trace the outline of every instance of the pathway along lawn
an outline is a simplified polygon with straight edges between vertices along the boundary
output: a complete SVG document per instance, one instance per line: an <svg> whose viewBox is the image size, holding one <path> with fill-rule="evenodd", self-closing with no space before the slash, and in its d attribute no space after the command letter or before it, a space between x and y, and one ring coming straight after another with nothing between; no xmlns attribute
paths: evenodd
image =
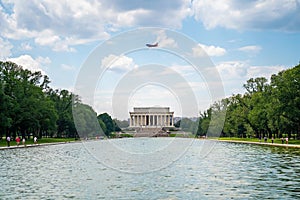
<svg viewBox="0 0 300 200"><path fill-rule="evenodd" d="M244 138L228 137L221 137L216 139L221 140L228 140L237 141L254 142L260 142L260 140L257 138ZM291 138L290 138L288 142L288 144L291 144L300 145L300 140L295 140ZM276 138L275 140L274 138L274 143L277 144L282 144L282 142L280 138ZM267 143L272 143L272 141L273 140L269 139L268 138ZM261 142L261 143L265 143L263 138L262 137ZM285 143L285 137L284 139L284 145Z"/></svg>
<svg viewBox="0 0 300 200"><path fill-rule="evenodd" d="M38 144L51 143L68 142L73 142L76 140L73 138L41 138L43 139L38 139ZM1 141L0 139L0 147L6 147L7 145L6 139L4 138L3 137ZM33 138L28 139L30 140L26 140L26 145L30 145L34 144L33 139ZM10 145L11 146L17 146L17 144L15 140L11 140ZM22 140L21 138L20 146L22 146Z"/></svg>

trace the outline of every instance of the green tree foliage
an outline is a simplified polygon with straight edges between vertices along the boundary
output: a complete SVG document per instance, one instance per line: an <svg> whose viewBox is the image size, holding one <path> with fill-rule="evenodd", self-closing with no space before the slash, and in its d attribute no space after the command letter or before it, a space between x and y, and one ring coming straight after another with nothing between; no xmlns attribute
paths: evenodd
<svg viewBox="0 0 300 200"><path fill-rule="evenodd" d="M227 102L227 101L228 100L224 99L223 100L216 102L211 106L210 113L210 121L209 126L207 130L207 135L217 137L221 135L223 131L223 128L226 114Z"/></svg>
<svg viewBox="0 0 300 200"><path fill-rule="evenodd" d="M98 117L98 122L100 126L101 130L100 128L100 134L103 136L107 134L105 134L107 131L106 126L104 122L100 119Z"/></svg>
<svg viewBox="0 0 300 200"><path fill-rule="evenodd" d="M273 137L294 137L300 138L300 65L298 65L293 68L272 75L270 82L264 77L251 78L244 84L245 94L238 94L222 100L219 102L214 104L205 112L200 116L197 135L206 135L211 127L217 127L220 122L218 122L218 117L215 118L215 122L211 119L213 115L221 116L223 115L226 107L226 118L224 126L221 133L222 136L237 137L262 137L266 136L270 138ZM211 132L218 135L213 131Z"/></svg>
<svg viewBox="0 0 300 200"><path fill-rule="evenodd" d="M78 125L81 131L85 131L87 135L93 134L96 125L98 125L96 118L97 115L90 106L81 103L78 99L79 97L66 90L54 90L49 87L50 80L46 75L42 75L41 72L31 72L12 62L0 62L0 138L8 135L14 137L18 136L27 137L32 136L30 135L41 137L78 137L73 118L72 107L72 102L74 101L79 102L78 105L83 114L82 121ZM93 122L92 118L96 119Z"/></svg>
<svg viewBox="0 0 300 200"><path fill-rule="evenodd" d="M80 136L81 137L88 138L98 136L101 132L99 127L99 123L97 119L97 114L89 105L83 104L79 102L76 102L76 110L75 108L73 114L76 115L75 121L76 123L76 128Z"/></svg>
<svg viewBox="0 0 300 200"><path fill-rule="evenodd" d="M10 100L9 96L5 94L4 89L4 85L1 81L0 84L0 122L1 120L0 127L0 138L2 138L3 134L3 133L7 133L7 129L8 130L10 126L11 128L12 120L10 114L10 108L13 108L12 103Z"/></svg>
<svg viewBox="0 0 300 200"><path fill-rule="evenodd" d="M97 115L91 107L80 102L79 97L66 90L54 90L49 87L49 78L39 72L31 72L12 62L0 62L0 138L7 135L14 137L18 136L26 137L33 135L40 137L78 137L77 129L86 137L104 134L108 136L113 132L118 131L128 126L128 121L123 121L114 120L106 113ZM282 71L272 76L270 81L263 77L253 78L249 79L244 85L246 92L243 94L238 94L222 100L213 104L209 109L201 113L199 119L195 122L185 118L175 124L184 130L201 136L206 135L211 136L250 137L295 137L300 138L300 64L293 68ZM74 123L73 114L79 116L76 122L77 130ZM74 101L77 108L72 113L72 104ZM223 127L223 120L225 117L225 122Z"/></svg>
<svg viewBox="0 0 300 200"><path fill-rule="evenodd" d="M178 120L175 124L174 122L174 126L177 128L181 127L180 126L181 120Z"/></svg>
<svg viewBox="0 0 300 200"><path fill-rule="evenodd" d="M51 90L53 89L49 90L48 94L51 99L55 104L55 108L58 116L58 118L56 122L57 129L56 136L59 137L76 137L77 134L73 118L72 110L72 106L73 98L75 98L75 96L70 92L66 90Z"/></svg>
<svg viewBox="0 0 300 200"><path fill-rule="evenodd" d="M18 136L27 137L31 136L46 137L92 137L106 134L108 137L112 132L121 130L115 121L106 113L97 116L96 112L89 106L80 102L79 97L75 95L67 90L55 90L49 87L49 78L39 72L31 72L12 62L0 62L0 137L9 135L14 137ZM74 115L76 115L76 128L74 121ZM72 109L73 102L77 109ZM125 125L125 122L120 123Z"/></svg>
<svg viewBox="0 0 300 200"><path fill-rule="evenodd" d="M180 126L181 130L185 131L186 132L191 132L192 134L196 134L197 132L198 124L197 120L196 122L191 120L192 119L186 118L182 118L179 123L180 123Z"/></svg>
<svg viewBox="0 0 300 200"><path fill-rule="evenodd" d="M1 115L2 121L0 129L1 135L5 134L13 136L20 135L24 137L34 134L34 135L41 136L42 132L46 130L51 130L55 129L55 122L57 118L56 112L54 109L54 104L43 90L48 90L48 77L41 74L41 72L33 72L26 70L12 62L0 62L0 76L1 90L0 94L1 102Z"/></svg>
<svg viewBox="0 0 300 200"><path fill-rule="evenodd" d="M114 122L109 114L105 113L101 114L97 116L98 120L100 120L104 123L106 128L104 132L106 136L108 136L113 132L115 131L116 125L115 127L115 122ZM99 123L101 123L100 121Z"/></svg>
<svg viewBox="0 0 300 200"><path fill-rule="evenodd" d="M211 109L208 109L206 112L200 113L200 117L199 117L197 133L195 133L199 136L206 136L208 132L209 125L211 118Z"/></svg>
<svg viewBox="0 0 300 200"><path fill-rule="evenodd" d="M291 134L295 134L300 137L299 133L300 129L300 64L292 68L281 72L277 75L273 75L271 78L272 93L274 100L273 114L275 118L273 121L273 128L277 129L281 132L287 132L291 137ZM280 125L277 128L276 125Z"/></svg>
<svg viewBox="0 0 300 200"><path fill-rule="evenodd" d="M180 130L191 133L195 135L198 133L198 127L199 121L198 121L199 119L195 120L197 121L185 117L177 121L174 125L176 128L182 129Z"/></svg>

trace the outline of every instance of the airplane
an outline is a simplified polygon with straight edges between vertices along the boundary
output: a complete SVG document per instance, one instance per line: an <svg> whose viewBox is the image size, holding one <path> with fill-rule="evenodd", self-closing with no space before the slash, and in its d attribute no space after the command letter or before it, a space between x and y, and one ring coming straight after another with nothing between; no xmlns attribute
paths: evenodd
<svg viewBox="0 0 300 200"><path fill-rule="evenodd" d="M158 42L154 43L156 44L146 44L146 46L150 48L153 47L158 47Z"/></svg>

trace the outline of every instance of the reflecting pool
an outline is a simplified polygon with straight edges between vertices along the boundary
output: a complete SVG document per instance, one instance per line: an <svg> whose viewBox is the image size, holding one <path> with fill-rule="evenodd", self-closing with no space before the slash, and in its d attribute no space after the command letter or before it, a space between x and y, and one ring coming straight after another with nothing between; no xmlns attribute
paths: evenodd
<svg viewBox="0 0 300 200"><path fill-rule="evenodd" d="M267 199L295 199L300 197L300 149L254 145L175 138L147 138L137 139L128 139L105 140L30 148L8 149L0 151L0 199ZM102 151L102 157L97 146L105 147L109 144L119 149L118 153L123 150L129 152L130 157L119 157L109 151ZM165 162L171 155L172 149L165 151L167 142L175 143L172 148L182 148L176 159ZM145 160L139 163L139 168L150 169L136 173L129 170L134 168L135 162L143 156ZM152 152L158 152L155 160ZM186 144L187 140L189 145L180 146L180 144ZM158 163L162 163L161 167L157 167ZM204 151L208 146L210 151ZM149 168L149 166L155 166L155 168Z"/></svg>

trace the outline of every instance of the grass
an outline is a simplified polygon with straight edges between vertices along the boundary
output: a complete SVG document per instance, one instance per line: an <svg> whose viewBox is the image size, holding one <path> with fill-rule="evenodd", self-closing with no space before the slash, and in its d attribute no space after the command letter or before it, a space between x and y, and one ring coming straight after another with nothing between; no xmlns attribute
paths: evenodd
<svg viewBox="0 0 300 200"><path fill-rule="evenodd" d="M46 143L50 143L65 142L71 142L76 140L73 138L41 138L43 139L38 139L38 144ZM2 138L2 140L0 140L0 147L7 146L7 143L5 138ZM26 140L26 145L30 145L34 143L33 140L33 138L28 139L30 140ZM17 145L15 140L14 140L10 142L10 146L15 146ZM22 141L21 139L20 145L22 145Z"/></svg>
<svg viewBox="0 0 300 200"><path fill-rule="evenodd" d="M184 133L186 134L182 133L173 133L173 132L169 134L169 137L178 137L189 138L193 138L196 136L191 133Z"/></svg>
<svg viewBox="0 0 300 200"><path fill-rule="evenodd" d="M126 138L133 137L133 135L129 133L120 133L122 134L111 133L110 136L110 138L117 138L122 137L120 138L128 137Z"/></svg>
<svg viewBox="0 0 300 200"><path fill-rule="evenodd" d="M215 139L222 140L232 140L239 141L256 142L260 142L258 138L245 138L229 137L219 137L221 138L217 138ZM295 140L290 138L288 142L290 144L296 144L300 145L300 140ZM274 138L274 143L281 144L282 142L280 138L276 138L275 140ZM271 139L269 139L268 138L267 143L271 143ZM264 143L264 141L262 138L261 142ZM285 141L284 142L285 144Z"/></svg>
<svg viewBox="0 0 300 200"><path fill-rule="evenodd" d="M131 134L123 133L119 135L122 137L133 137L133 135Z"/></svg>

